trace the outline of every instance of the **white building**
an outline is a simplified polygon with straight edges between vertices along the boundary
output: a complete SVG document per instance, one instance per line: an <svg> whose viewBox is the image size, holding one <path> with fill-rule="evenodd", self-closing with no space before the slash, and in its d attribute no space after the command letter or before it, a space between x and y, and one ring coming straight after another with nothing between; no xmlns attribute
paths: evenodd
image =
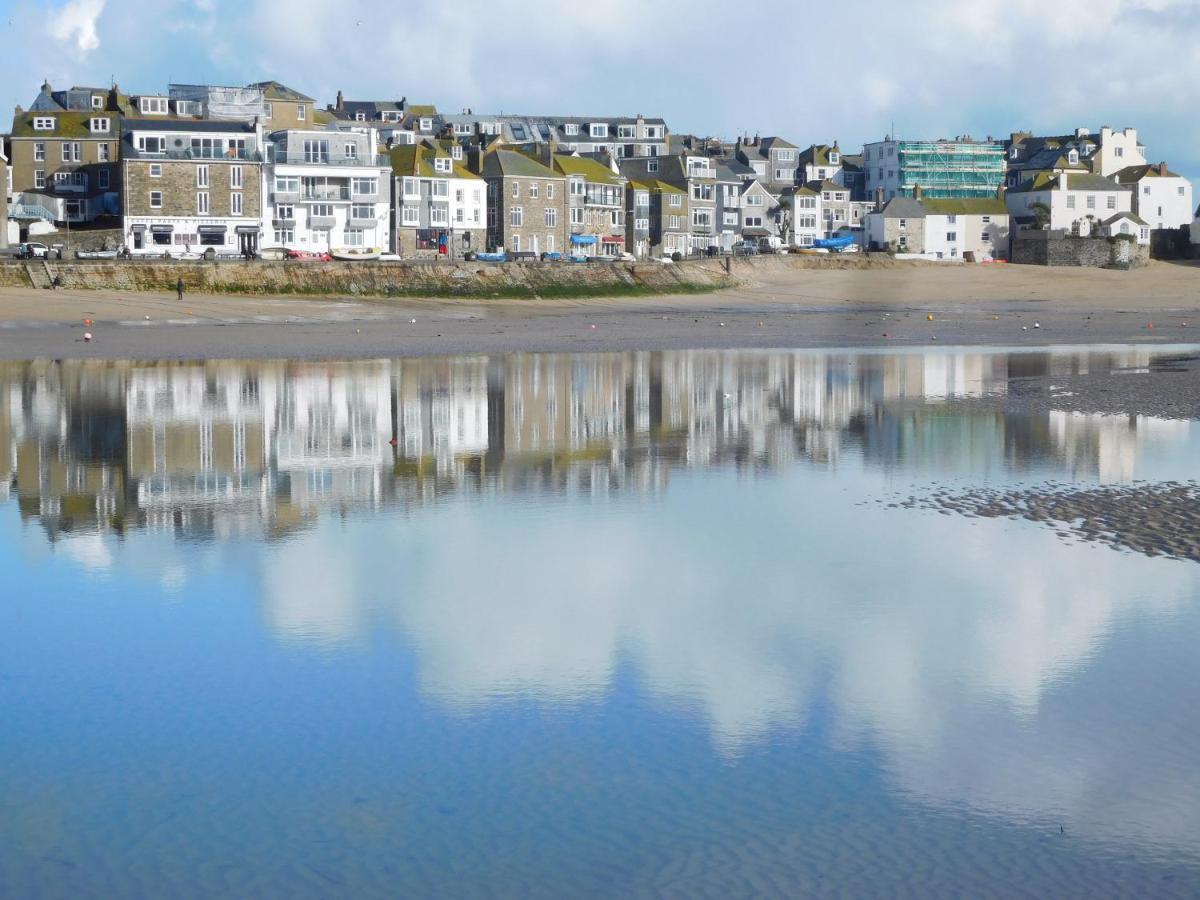
<svg viewBox="0 0 1200 900"><path fill-rule="evenodd" d="M1133 186L1133 211L1153 229L1175 229L1192 223L1192 186L1189 180L1170 171L1165 162L1154 165L1129 166L1114 173L1113 177L1118 183Z"/></svg>
<svg viewBox="0 0 1200 900"><path fill-rule="evenodd" d="M821 192L807 185L801 185L784 192L780 200L781 204L789 208L791 213L791 245L799 247L811 247L816 239L824 236L822 217Z"/></svg>
<svg viewBox="0 0 1200 900"><path fill-rule="evenodd" d="M1100 129L1099 146L1090 157L1092 172L1109 178L1122 169L1129 167L1146 165L1145 146L1139 142L1136 129L1130 127L1118 132L1106 126Z"/></svg>
<svg viewBox="0 0 1200 900"><path fill-rule="evenodd" d="M1009 240L1009 213L1004 200L995 198L952 200L926 199L919 201L925 210L924 252L935 254L938 259L962 258L969 252L978 261L1008 258Z"/></svg>
<svg viewBox="0 0 1200 900"><path fill-rule="evenodd" d="M419 144L392 146L389 157L394 201L394 251L403 257L446 255L456 259L472 249L477 251L485 248L487 221L487 187L485 181L466 167L462 146L452 141L422 140Z"/></svg>
<svg viewBox="0 0 1200 900"><path fill-rule="evenodd" d="M1048 227L1052 230L1060 230L1083 236L1091 234L1101 223L1119 213L1132 211L1132 188L1098 175L1061 172L1057 175L1040 174L1030 181L1007 192L1006 203L1014 224L1026 228L1036 226L1040 216L1048 216Z"/></svg>
<svg viewBox="0 0 1200 900"><path fill-rule="evenodd" d="M1139 244L1146 245L1150 243L1151 226L1135 213L1123 212L1112 216L1100 223L1099 228L1100 233L1107 237L1115 237L1123 235L1132 236Z"/></svg>
<svg viewBox="0 0 1200 900"><path fill-rule="evenodd" d="M389 191L391 165L377 153L377 131L370 127L344 126L336 130L290 130L273 132L269 137L265 177L264 231L266 245L319 252L347 248L371 248L386 250L391 246Z"/></svg>

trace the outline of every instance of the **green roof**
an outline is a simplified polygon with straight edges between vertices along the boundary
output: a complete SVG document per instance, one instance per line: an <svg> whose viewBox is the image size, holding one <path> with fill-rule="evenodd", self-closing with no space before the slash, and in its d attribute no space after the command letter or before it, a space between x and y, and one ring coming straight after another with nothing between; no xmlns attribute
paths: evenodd
<svg viewBox="0 0 1200 900"><path fill-rule="evenodd" d="M110 111L64 111L62 112L24 112L14 116L11 137L84 138L93 138L99 140L111 140L120 136L121 118L120 114ZM91 118L109 118L111 122L111 131L103 134L93 134L87 124ZM54 131L44 131L34 130L33 119L52 117L57 121Z"/></svg>
<svg viewBox="0 0 1200 900"><path fill-rule="evenodd" d="M798 161L802 164L812 164L820 166L833 165L829 159L829 154L832 150L840 153L840 149L836 143L832 146L826 145L812 145L808 148L800 153Z"/></svg>
<svg viewBox="0 0 1200 900"><path fill-rule="evenodd" d="M921 203L929 213L940 215L1008 215L1007 206L1004 201L998 198L931 199L922 198Z"/></svg>
<svg viewBox="0 0 1200 900"><path fill-rule="evenodd" d="M312 98L302 94L276 81L271 80L252 84L247 87L258 88L264 90L264 98L269 101L275 101L314 102Z"/></svg>
<svg viewBox="0 0 1200 900"><path fill-rule="evenodd" d="M450 157L448 150L440 150L424 140L421 144L396 146L389 150L393 174L400 177L453 178L479 179L479 176L469 171L460 160L452 160L452 172L439 172L434 167L434 159L438 157Z"/></svg>
<svg viewBox="0 0 1200 900"><path fill-rule="evenodd" d="M484 176L548 178L558 179L562 177L559 173L526 155L515 150L496 148L485 153L481 164Z"/></svg>
<svg viewBox="0 0 1200 900"><path fill-rule="evenodd" d="M582 176L589 182L615 185L623 184L623 179L615 174L607 167L593 159L563 154L555 154L554 159L555 169L565 175L573 175Z"/></svg>
<svg viewBox="0 0 1200 900"><path fill-rule="evenodd" d="M1122 169L1115 173L1116 180L1123 183L1138 181L1146 177L1181 177L1168 169L1165 173L1160 172L1158 165L1141 165L1139 166L1130 166Z"/></svg>
<svg viewBox="0 0 1200 900"><path fill-rule="evenodd" d="M437 110L435 105L429 104L411 104L406 107L405 111L409 114L419 117L428 117L437 115Z"/></svg>

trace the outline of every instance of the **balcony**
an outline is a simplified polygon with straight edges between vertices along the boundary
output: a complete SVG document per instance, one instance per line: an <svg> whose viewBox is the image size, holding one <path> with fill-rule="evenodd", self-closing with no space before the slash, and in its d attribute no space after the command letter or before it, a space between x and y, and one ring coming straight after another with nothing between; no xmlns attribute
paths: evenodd
<svg viewBox="0 0 1200 900"><path fill-rule="evenodd" d="M350 187L328 186L316 187L304 188L299 195L299 200L303 202L314 201L347 201L351 199Z"/></svg>
<svg viewBox="0 0 1200 900"><path fill-rule="evenodd" d="M371 154L353 157L324 154L287 153L276 150L271 161L276 165L311 166L315 165L330 166L390 168L391 162L389 157L383 155Z"/></svg>
<svg viewBox="0 0 1200 900"><path fill-rule="evenodd" d="M179 149L156 151L139 150L135 148L123 147L124 158L134 159L179 161L198 160L220 160L254 162L262 162L262 154L256 151L231 149L221 150L209 148Z"/></svg>
<svg viewBox="0 0 1200 900"><path fill-rule="evenodd" d="M336 224L336 220L334 216L310 216L308 222L310 228L331 228Z"/></svg>
<svg viewBox="0 0 1200 900"><path fill-rule="evenodd" d="M352 217L349 218L347 223L348 227L361 228L371 228L375 227L379 224L377 219L373 217Z"/></svg>
<svg viewBox="0 0 1200 900"><path fill-rule="evenodd" d="M273 218L272 223L273 227L280 228L284 228L293 227L296 223L296 219L294 215L293 216L284 218Z"/></svg>

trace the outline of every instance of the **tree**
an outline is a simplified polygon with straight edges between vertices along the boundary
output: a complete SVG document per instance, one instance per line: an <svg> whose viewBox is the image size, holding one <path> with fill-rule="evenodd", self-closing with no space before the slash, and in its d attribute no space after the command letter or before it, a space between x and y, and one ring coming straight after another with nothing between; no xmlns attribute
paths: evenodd
<svg viewBox="0 0 1200 900"><path fill-rule="evenodd" d="M1051 210L1046 204L1039 202L1032 204L1030 208L1036 220L1038 230L1045 230L1049 225L1051 217Z"/></svg>

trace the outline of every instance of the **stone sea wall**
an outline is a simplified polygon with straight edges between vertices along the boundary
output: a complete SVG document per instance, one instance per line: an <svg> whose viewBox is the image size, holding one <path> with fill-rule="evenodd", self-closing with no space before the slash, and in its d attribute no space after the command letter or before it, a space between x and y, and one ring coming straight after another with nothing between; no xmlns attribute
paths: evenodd
<svg viewBox="0 0 1200 900"><path fill-rule="evenodd" d="M1026 231L1013 238L1011 257L1012 263L1051 266L1133 268L1148 265L1150 258L1149 248L1126 241L1111 241L1106 238L1080 237L1052 231Z"/></svg>

